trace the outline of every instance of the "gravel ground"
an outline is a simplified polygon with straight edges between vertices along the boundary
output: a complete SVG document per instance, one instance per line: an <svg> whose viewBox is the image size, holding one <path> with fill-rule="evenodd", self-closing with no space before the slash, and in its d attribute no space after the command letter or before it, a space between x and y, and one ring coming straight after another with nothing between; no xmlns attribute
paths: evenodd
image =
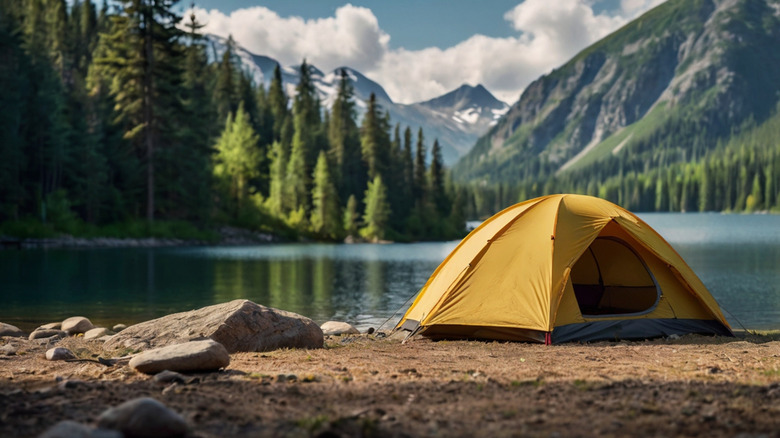
<svg viewBox="0 0 780 438"><path fill-rule="evenodd" d="M162 402L188 419L194 437L305 436L542 436L647 436L780 437L780 334L749 335L742 339L687 336L678 339L548 346L520 343L414 340L406 343L367 335L327 338L325 349L233 354L230 366L221 372L190 375L187 383L161 384L130 369L123 360L111 367L94 362L47 362L43 353L54 345L67 347L81 358L111 357L115 352L101 351L101 343L73 337L52 343L0 337L0 437L36 436L55 423L68 419L92 425L101 411L136 397L149 396Z"/></svg>

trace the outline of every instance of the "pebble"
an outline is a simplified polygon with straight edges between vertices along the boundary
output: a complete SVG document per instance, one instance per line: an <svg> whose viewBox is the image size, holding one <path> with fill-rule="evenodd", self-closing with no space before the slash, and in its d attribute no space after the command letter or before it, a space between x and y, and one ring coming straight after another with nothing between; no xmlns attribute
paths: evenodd
<svg viewBox="0 0 780 438"><path fill-rule="evenodd" d="M57 385L59 389L73 389L75 388L89 386L89 385L86 381L78 379L66 379L61 381Z"/></svg>
<svg viewBox="0 0 780 438"><path fill-rule="evenodd" d="M154 375L153 380L156 382L164 384L173 383L188 383L189 379L182 374L177 372L168 370L165 370Z"/></svg>
<svg viewBox="0 0 780 438"><path fill-rule="evenodd" d="M360 332L353 326L345 322L333 321L327 321L320 326L324 335L332 335L359 334Z"/></svg>
<svg viewBox="0 0 780 438"><path fill-rule="evenodd" d="M56 337L61 338L65 337L66 335L65 331L54 329L37 329L30 334L28 339L30 340L48 338Z"/></svg>
<svg viewBox="0 0 780 438"><path fill-rule="evenodd" d="M81 316L76 316L65 319L62 323L61 330L65 331L70 336L85 332L94 328L94 326L88 318Z"/></svg>
<svg viewBox="0 0 780 438"><path fill-rule="evenodd" d="M50 349L46 351L46 359L52 361L75 359L76 357L71 351L66 348L62 347L56 347Z"/></svg>
<svg viewBox="0 0 780 438"><path fill-rule="evenodd" d="M11 344L6 344L1 347L0 348L0 355L11 356L16 355L18 348L15 346Z"/></svg>
<svg viewBox="0 0 780 438"><path fill-rule="evenodd" d="M10 324L0 322L0 337L4 336L15 337L23 337L25 336L24 332L17 327Z"/></svg>
<svg viewBox="0 0 780 438"><path fill-rule="evenodd" d="M205 340L193 341L146 351L132 358L129 363L130 367L142 373L153 374L166 370L182 372L212 371L229 366L230 356L223 345L210 339Z"/></svg>
<svg viewBox="0 0 780 438"><path fill-rule="evenodd" d="M99 416L97 424L101 428L119 430L126 438L185 437L188 431L188 426L185 420L177 413L173 411L160 402L151 398L145 397L129 401L105 411Z"/></svg>
<svg viewBox="0 0 780 438"><path fill-rule="evenodd" d="M59 322L53 322L51 323L45 324L37 328L36 330L44 329L49 330L60 330L63 323Z"/></svg>
<svg viewBox="0 0 780 438"><path fill-rule="evenodd" d="M123 324L119 323L121 324L117 324L112 327L112 331L117 332L119 332L127 328L127 325Z"/></svg>
<svg viewBox="0 0 780 438"><path fill-rule="evenodd" d="M65 420L58 423L45 431L39 438L122 438L121 432L113 430L99 429L94 429L86 425L69 420Z"/></svg>
<svg viewBox="0 0 780 438"><path fill-rule="evenodd" d="M101 327L97 327L89 330L84 333L84 339L89 340L98 339L102 337L110 334L110 331L106 328Z"/></svg>

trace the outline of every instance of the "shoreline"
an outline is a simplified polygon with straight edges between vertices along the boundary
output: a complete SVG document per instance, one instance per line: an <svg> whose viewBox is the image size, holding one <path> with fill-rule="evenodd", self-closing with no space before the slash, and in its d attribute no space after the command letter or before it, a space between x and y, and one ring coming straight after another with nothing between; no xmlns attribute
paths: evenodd
<svg viewBox="0 0 780 438"><path fill-rule="evenodd" d="M111 248L146 248L169 247L202 246L229 246L256 245L274 243L282 243L286 241L273 234L254 231L232 227L220 227L217 231L220 237L215 241L192 239L164 238L150 237L136 238L96 237L76 237L68 235L49 238L16 238L0 236L0 250L7 249L68 249Z"/></svg>

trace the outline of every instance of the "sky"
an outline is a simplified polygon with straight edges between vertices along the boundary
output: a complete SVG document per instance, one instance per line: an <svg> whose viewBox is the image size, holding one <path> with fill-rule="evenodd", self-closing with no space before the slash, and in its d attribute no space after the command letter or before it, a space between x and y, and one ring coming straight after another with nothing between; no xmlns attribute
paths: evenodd
<svg viewBox="0 0 780 438"><path fill-rule="evenodd" d="M524 88L535 79L561 65L577 53L663 1L654 0L356 0L351 2L327 0L196 0L194 11L198 20L206 25L203 31L226 37L231 34L236 42L251 52L273 58L286 66L299 64L304 59L326 72L342 66L352 67L382 85L394 102L411 103L432 99L465 84L482 84L498 98L510 104L518 100Z"/></svg>

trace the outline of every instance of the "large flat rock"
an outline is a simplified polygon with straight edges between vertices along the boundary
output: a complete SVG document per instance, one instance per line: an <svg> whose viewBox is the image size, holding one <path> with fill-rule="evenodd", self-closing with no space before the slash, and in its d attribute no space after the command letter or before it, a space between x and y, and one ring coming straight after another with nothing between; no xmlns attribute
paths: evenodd
<svg viewBox="0 0 780 438"><path fill-rule="evenodd" d="M214 305L191 311L173 314L134 325L111 337L105 344L105 349L128 348L136 350L144 350L209 338L223 345L229 353L240 352L267 351L280 348L322 348L324 340L322 330L310 319L294 313L266 307L247 300L235 300L230 302Z"/></svg>

